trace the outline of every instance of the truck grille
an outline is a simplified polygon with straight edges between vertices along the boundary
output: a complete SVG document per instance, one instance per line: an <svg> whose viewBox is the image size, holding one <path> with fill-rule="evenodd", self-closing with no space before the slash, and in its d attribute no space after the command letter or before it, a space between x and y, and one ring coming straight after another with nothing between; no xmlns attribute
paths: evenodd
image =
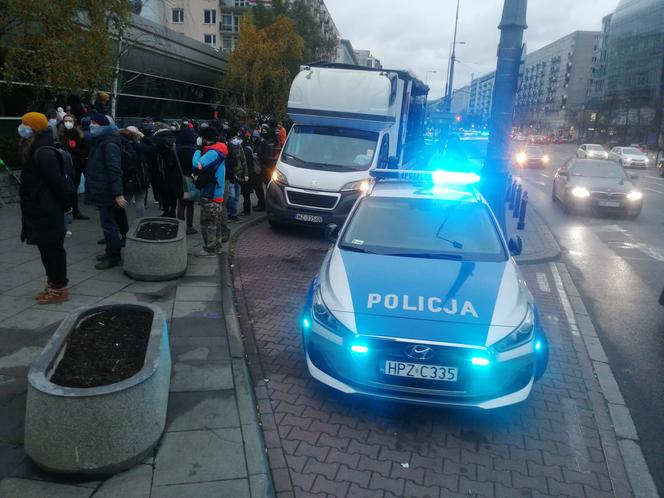
<svg viewBox="0 0 664 498"><path fill-rule="evenodd" d="M339 198L339 194L323 194L304 192L296 190L286 189L287 202L292 205L310 208L331 210L337 205Z"/></svg>

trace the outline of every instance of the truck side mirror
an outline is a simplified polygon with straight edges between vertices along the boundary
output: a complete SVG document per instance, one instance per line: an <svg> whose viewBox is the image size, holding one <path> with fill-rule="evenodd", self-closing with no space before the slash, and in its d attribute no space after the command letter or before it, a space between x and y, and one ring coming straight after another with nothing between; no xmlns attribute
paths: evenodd
<svg viewBox="0 0 664 498"><path fill-rule="evenodd" d="M399 163L399 161L397 157L395 156L389 156L388 159L388 169L398 169Z"/></svg>

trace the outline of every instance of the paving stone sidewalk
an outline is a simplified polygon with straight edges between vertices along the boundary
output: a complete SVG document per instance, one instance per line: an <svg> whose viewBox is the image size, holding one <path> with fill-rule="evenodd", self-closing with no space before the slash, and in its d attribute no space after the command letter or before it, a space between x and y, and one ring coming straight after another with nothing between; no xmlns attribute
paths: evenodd
<svg viewBox="0 0 664 498"><path fill-rule="evenodd" d="M228 317L223 307L221 280L226 279L217 259L200 259L191 255L202 246L200 234L188 236L189 266L185 276L171 282L137 282L124 275L120 267L100 272L94 269L94 258L103 248L95 242L102 236L97 215L91 207L84 207L91 221L76 221L72 226L73 236L66 239L70 284L71 302L41 307L35 304L34 296L43 286L45 279L37 249L19 242L20 212L16 204L0 208L0 498L62 497L243 497L260 498L271 495L271 481L252 391L240 339L229 336ZM43 473L32 464L22 448L26 394L26 375L32 361L39 353L60 321L79 306L110 302L148 302L160 307L168 319L173 365L166 431L154 454L142 464L106 480L63 478ZM243 223L233 224L234 231L253 218L244 218ZM159 215L151 204L148 215Z"/></svg>
<svg viewBox="0 0 664 498"><path fill-rule="evenodd" d="M627 498L634 495L625 467L607 405L584 342L565 312L569 304L555 284L557 275L552 264L534 263L522 265L523 274L536 298L551 345L551 357L547 373L535 387L531 397L520 405L489 412L426 408L344 396L314 381L306 371L298 323L308 284L319 267L329 245L319 234L272 230L264 223L242 233L233 249L236 295L247 346L277 497L473 497L556 496Z"/></svg>

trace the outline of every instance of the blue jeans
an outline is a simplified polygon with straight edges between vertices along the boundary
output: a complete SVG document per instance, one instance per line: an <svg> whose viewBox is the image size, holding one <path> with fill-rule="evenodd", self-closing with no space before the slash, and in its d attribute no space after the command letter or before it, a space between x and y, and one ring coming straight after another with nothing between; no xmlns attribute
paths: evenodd
<svg viewBox="0 0 664 498"><path fill-rule="evenodd" d="M105 255L109 261L116 262L121 259L121 247L119 235L119 228L116 221L115 212L115 206L99 206L100 222L103 232L106 244Z"/></svg>
<svg viewBox="0 0 664 498"><path fill-rule="evenodd" d="M229 187L228 204L228 214L232 217L237 216L238 212L237 208L241 190L241 186L239 182L236 181L232 183L231 182Z"/></svg>

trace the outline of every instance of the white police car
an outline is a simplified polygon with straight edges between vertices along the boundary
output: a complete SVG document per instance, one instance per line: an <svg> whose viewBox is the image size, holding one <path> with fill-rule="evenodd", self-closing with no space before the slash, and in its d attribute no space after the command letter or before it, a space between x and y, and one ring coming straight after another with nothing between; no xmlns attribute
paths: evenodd
<svg viewBox="0 0 664 498"><path fill-rule="evenodd" d="M520 240L507 243L487 203L475 189L464 184L480 180L475 174L441 172L400 172L389 170L372 172L375 180L355 205L310 288L301 322L306 360L310 374L319 381L345 393L423 404L474 407L489 409L521 402L529 396L534 382L543 375L548 359L548 344L538 319L537 307L510 253L520 253Z"/></svg>

